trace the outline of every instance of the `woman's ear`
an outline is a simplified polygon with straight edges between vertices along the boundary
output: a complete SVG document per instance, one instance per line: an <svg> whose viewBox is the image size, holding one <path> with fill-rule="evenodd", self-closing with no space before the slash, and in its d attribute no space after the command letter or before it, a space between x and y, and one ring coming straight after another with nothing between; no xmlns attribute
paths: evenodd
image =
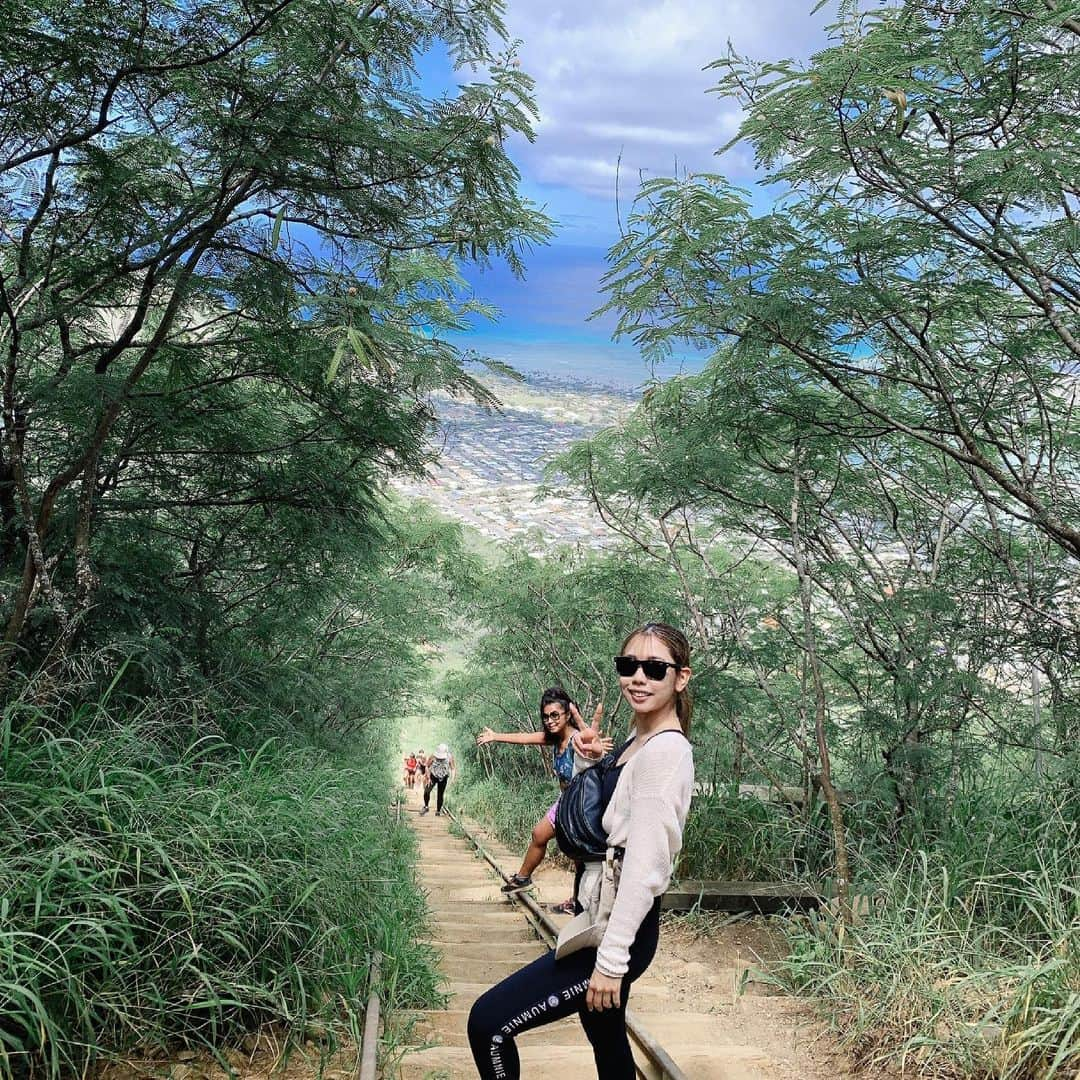
<svg viewBox="0 0 1080 1080"><path fill-rule="evenodd" d="M680 669L676 676L675 689L680 692L685 689L692 675L692 670L688 667Z"/></svg>

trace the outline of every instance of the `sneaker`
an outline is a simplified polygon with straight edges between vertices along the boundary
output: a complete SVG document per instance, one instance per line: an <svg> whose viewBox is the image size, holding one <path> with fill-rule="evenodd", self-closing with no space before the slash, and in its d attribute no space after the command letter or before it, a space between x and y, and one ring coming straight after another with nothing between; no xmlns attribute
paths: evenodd
<svg viewBox="0 0 1080 1080"><path fill-rule="evenodd" d="M429 806L423 806L419 812L419 815L422 816L429 812Z"/></svg>
<svg viewBox="0 0 1080 1080"><path fill-rule="evenodd" d="M548 910L554 914L558 914L574 916L577 914L578 910L576 902L572 897L561 903L549 905Z"/></svg>
<svg viewBox="0 0 1080 1080"><path fill-rule="evenodd" d="M531 877L522 878L516 873L501 887L501 891L504 895L511 896L529 890L534 886Z"/></svg>
<svg viewBox="0 0 1080 1080"><path fill-rule="evenodd" d="M437 810L435 816L443 816L443 811L439 810Z"/></svg>

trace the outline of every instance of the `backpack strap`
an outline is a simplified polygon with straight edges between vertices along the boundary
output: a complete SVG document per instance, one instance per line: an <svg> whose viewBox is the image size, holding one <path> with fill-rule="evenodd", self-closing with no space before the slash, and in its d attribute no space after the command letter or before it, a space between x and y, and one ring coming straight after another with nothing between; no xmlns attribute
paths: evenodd
<svg viewBox="0 0 1080 1080"><path fill-rule="evenodd" d="M681 735L686 740L686 734L681 729L672 729L668 728L654 733L645 741L650 741L657 736L668 733Z"/></svg>

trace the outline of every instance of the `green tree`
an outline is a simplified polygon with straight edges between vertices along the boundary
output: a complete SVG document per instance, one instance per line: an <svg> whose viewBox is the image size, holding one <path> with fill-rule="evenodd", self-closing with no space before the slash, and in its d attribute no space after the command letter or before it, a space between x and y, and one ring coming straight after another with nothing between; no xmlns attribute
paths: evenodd
<svg viewBox="0 0 1080 1080"><path fill-rule="evenodd" d="M462 283L455 260L503 258L518 270L523 248L546 235L547 221L517 193L517 173L503 146L509 135L530 135L530 81L504 48L498 0L458 8L395 2L153 2L135 7L118 3L13 3L0 12L0 231L0 341L4 355L0 513L6 621L0 665L58 663L90 629L153 635L166 626L205 669L215 630L242 630L269 610L312 595L312 583L349 570L378 536L377 495L390 472L422 467L433 389L489 398L443 335L480 307ZM436 47L480 75L453 95L432 99L421 92L416 58Z"/></svg>
<svg viewBox="0 0 1080 1080"><path fill-rule="evenodd" d="M632 421L569 454L559 466L586 491L614 527L675 572L700 642L711 651L739 643L734 670L765 693L831 805L840 864L844 822L827 789L830 746L849 778L888 779L895 836L923 835L933 804L952 805L962 768L1008 746L1037 761L1043 751L1040 680L1053 682L1054 730L1067 729L1077 680L1076 624L1078 449L1073 412L1080 294L1077 257L1076 20L1069 6L1032 0L1006 9L986 1L953 6L916 0L882 10L843 4L832 43L804 69L790 62L760 65L729 55L717 92L740 98L747 115L739 135L782 196L765 213L721 175L694 175L645 182L614 250L607 282L619 332L656 357L686 343L712 353L705 374L649 389ZM749 609L733 621L722 584L732 546L785 562L799 587L768 618L794 651L763 663ZM755 770L774 747L759 728ZM1060 738L1052 749L1063 759L1072 747ZM802 692L791 700L782 690L792 679Z"/></svg>
<svg viewBox="0 0 1080 1080"><path fill-rule="evenodd" d="M784 184L785 195L771 212L754 215L748 197L717 175L649 181L612 257L610 306L620 313L619 330L655 354L679 338L724 349L729 374L763 390L784 371L804 391L814 388L823 395L820 410L798 414L809 427L860 442L889 433L941 455L958 469L990 512L1041 531L1074 558L1080 556L1077 526L1077 436L1072 417L1080 292L1078 281L1076 86L1077 22L1067 4L1030 0L1005 8L985 0L954 6L927 0L911 0L893 8L861 12L849 3L833 44L802 71L791 63L757 65L730 55L716 92L739 96L748 112L738 138L750 143L769 183Z"/></svg>
<svg viewBox="0 0 1080 1080"><path fill-rule="evenodd" d="M446 687L450 715L458 721L463 746L486 725L503 729L537 730L539 694L551 685L563 685L587 718L596 704L605 705L605 728L618 732L627 719L611 661L625 634L649 619L676 619L681 612L667 574L658 576L647 563L630 552L601 556L567 551L543 560L516 552L502 565L491 567L475 580L462 613L474 627L464 671L449 676ZM471 751L467 757L480 756L489 751Z"/></svg>

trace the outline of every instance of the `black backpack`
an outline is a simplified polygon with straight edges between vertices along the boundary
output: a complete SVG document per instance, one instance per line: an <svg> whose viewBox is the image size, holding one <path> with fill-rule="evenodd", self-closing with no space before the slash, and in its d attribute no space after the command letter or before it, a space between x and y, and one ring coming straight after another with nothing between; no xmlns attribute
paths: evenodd
<svg viewBox="0 0 1080 1080"><path fill-rule="evenodd" d="M607 850L607 836L602 823L608 800L604 798L604 780L616 766L620 756L633 740L632 738L608 754L596 764L577 773L562 793L556 810L555 829L556 840L561 851L573 860L586 862L605 860Z"/></svg>

